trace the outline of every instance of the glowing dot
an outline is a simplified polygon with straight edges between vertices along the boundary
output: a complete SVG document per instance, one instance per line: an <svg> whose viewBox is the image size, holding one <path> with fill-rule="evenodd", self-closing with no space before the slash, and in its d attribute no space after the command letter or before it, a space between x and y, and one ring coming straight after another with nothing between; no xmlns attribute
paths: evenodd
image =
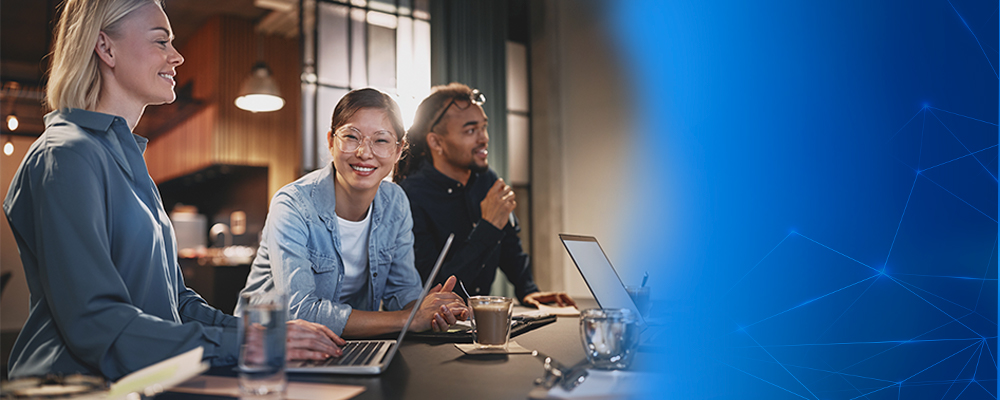
<svg viewBox="0 0 1000 400"><path fill-rule="evenodd" d="M10 131L15 131L19 126L19 121L16 115L11 114L6 117L6 120L7 126Z"/></svg>

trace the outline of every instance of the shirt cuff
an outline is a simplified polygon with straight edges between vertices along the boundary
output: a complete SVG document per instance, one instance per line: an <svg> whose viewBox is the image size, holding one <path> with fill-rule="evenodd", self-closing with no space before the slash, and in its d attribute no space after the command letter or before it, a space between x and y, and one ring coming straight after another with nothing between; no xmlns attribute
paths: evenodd
<svg viewBox="0 0 1000 400"><path fill-rule="evenodd" d="M468 240L469 243L477 243L481 244L486 248L492 249L494 246L499 245L505 234L503 230L497 228L489 222L484 219L480 219L469 235Z"/></svg>
<svg viewBox="0 0 1000 400"><path fill-rule="evenodd" d="M235 365L238 361L239 347L238 326L228 326L226 327L206 327L209 338L216 345L213 349L205 348L205 353L204 358L210 361L212 367Z"/></svg>

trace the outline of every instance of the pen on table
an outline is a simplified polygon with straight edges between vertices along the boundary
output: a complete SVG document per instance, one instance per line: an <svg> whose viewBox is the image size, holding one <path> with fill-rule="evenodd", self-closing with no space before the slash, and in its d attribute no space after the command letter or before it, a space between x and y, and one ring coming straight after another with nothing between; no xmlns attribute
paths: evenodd
<svg viewBox="0 0 1000 400"><path fill-rule="evenodd" d="M640 288L644 287L646 285L649 275L647 270L644 274Z"/></svg>

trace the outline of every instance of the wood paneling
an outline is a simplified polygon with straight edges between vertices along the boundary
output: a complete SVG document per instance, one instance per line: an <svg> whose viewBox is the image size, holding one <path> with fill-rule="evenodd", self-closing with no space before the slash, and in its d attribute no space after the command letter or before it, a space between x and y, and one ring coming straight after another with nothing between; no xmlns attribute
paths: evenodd
<svg viewBox="0 0 1000 400"><path fill-rule="evenodd" d="M208 167L214 163L211 153L212 146L211 142L213 129L218 119L217 105L212 104L205 107L199 112L178 124L168 132L150 141L145 153L148 169L154 181L160 183Z"/></svg>
<svg viewBox="0 0 1000 400"><path fill-rule="evenodd" d="M252 22L230 17L214 17L206 23L181 51L187 61L178 70L178 85L182 86L193 80L192 97L208 105L203 110L152 140L146 155L154 181L161 182L199 170L209 165L218 164L265 166L269 168L268 196L298 177L301 153L299 139L300 126L299 47L297 41L255 34ZM258 53L270 67L286 103L280 111L266 113L253 113L239 109L233 104L242 84L250 74L252 66L258 61Z"/></svg>

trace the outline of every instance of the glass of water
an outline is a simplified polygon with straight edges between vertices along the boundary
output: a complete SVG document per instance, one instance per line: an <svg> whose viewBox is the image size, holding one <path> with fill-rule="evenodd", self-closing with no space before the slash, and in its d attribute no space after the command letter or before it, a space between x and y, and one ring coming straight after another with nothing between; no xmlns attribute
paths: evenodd
<svg viewBox="0 0 1000 400"><path fill-rule="evenodd" d="M597 369L615 370L628 368L631 363L638 343L639 331L636 315L630 309L586 309L581 312L580 321L580 327L581 337L586 355L590 363Z"/></svg>
<svg viewBox="0 0 1000 400"><path fill-rule="evenodd" d="M283 294L272 292L253 295L243 294L245 307L241 316L239 336L241 341L238 371L238 381L242 398L269 399L283 399L288 381L285 374L286 360L287 300Z"/></svg>
<svg viewBox="0 0 1000 400"><path fill-rule="evenodd" d="M626 285L625 288L643 318L648 318L651 306L650 297L650 290L649 286L638 286Z"/></svg>

